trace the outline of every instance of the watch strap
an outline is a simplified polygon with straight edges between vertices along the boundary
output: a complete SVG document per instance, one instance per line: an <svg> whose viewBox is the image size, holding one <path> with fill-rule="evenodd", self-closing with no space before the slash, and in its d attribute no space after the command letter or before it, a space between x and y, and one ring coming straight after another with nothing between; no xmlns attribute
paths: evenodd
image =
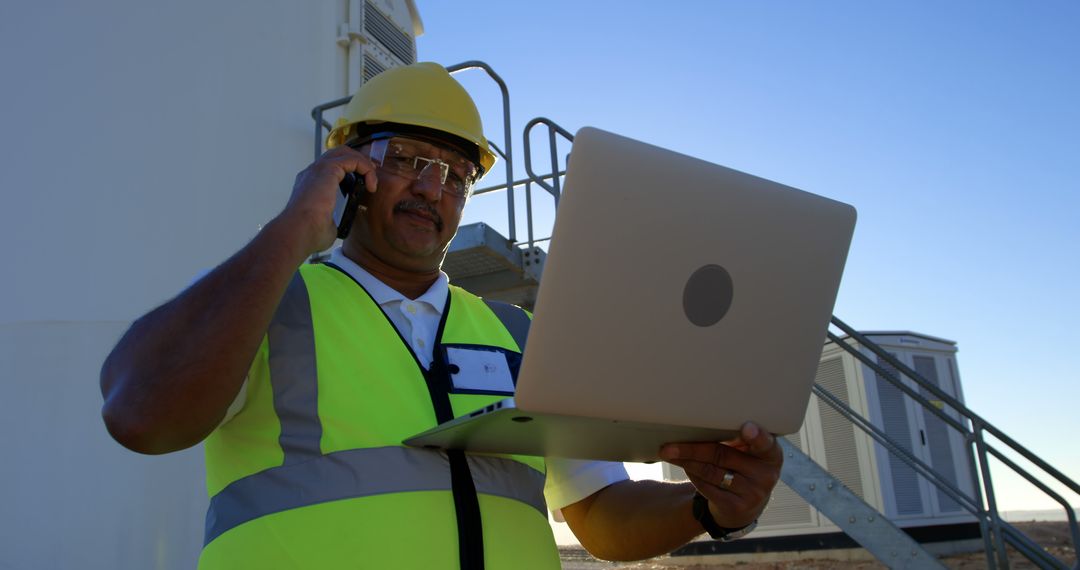
<svg viewBox="0 0 1080 570"><path fill-rule="evenodd" d="M731 528L721 527L714 519L709 508L709 500L697 491L693 499L692 508L693 516L701 525L711 538L725 542L734 540L743 537L754 529L757 525L757 520L741 528Z"/></svg>

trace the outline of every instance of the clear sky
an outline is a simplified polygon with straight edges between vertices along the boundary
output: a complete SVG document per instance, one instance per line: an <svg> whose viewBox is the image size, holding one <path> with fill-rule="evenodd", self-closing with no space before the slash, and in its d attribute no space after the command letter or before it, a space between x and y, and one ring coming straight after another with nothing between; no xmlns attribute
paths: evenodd
<svg viewBox="0 0 1080 570"><path fill-rule="evenodd" d="M525 121L546 115L573 132L584 125L597 126L855 205L860 216L835 314L861 330L911 330L958 341L960 371L968 405L1074 479L1080 479L1080 446L1072 439L1080 429L1080 374L1072 361L1080 343L1078 290L1080 157L1080 3L1068 1L740 2L441 2L417 0L427 33L418 40L420 58L450 64L472 59L487 61L506 80L511 91L516 151ZM481 102L493 140L501 123L496 87L480 75L458 75ZM1005 480L1004 509L1048 508L1054 505L1012 480ZM476 200L470 218L506 227L501 198Z"/></svg>

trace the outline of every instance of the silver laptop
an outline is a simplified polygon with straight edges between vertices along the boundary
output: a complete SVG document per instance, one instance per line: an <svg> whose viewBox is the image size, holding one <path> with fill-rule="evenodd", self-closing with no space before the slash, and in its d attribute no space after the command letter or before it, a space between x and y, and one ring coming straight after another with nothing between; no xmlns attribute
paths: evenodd
<svg viewBox="0 0 1080 570"><path fill-rule="evenodd" d="M626 461L655 461L664 442L721 441L735 436L748 419L779 435L797 432L802 423L853 232L857 212L849 205L587 126L576 134L532 323L514 396L405 440L406 445L475 451Z"/></svg>

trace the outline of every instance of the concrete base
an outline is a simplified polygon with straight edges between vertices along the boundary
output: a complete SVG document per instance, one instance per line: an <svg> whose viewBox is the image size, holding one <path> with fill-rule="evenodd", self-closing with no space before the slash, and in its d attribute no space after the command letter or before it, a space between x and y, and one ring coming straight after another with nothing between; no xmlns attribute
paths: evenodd
<svg viewBox="0 0 1080 570"><path fill-rule="evenodd" d="M832 560L840 562L861 562L876 561L866 549L859 547L839 548L765 552L743 552L739 553L675 556L665 559L666 564L689 567L699 566L710 567L716 565L731 565L751 563L768 563L795 562L809 560ZM983 543L980 538L963 540L924 544L926 550L938 557L982 551Z"/></svg>

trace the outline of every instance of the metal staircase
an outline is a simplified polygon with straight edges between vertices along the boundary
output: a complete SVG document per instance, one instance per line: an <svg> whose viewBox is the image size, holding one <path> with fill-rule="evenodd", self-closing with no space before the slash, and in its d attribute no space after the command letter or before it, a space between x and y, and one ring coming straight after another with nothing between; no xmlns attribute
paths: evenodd
<svg viewBox="0 0 1080 570"><path fill-rule="evenodd" d="M828 331L827 338L903 393L908 398L962 436L973 466L974 496L969 496L926 462L916 456L903 442L897 441L820 385L813 386L814 394L889 451L891 457L902 461L977 519L982 535L989 568L1009 568L1006 546L1011 547L1040 568L1070 568L1067 562L1058 559L999 516L990 465L991 457L1032 484L1064 508L1074 552L1079 553L1080 535L1075 512L1068 501L1048 486L1047 481L1054 481L1080 497L1080 486L968 408L964 404L929 380L916 372L865 336L834 316L831 323L844 333L844 338ZM1041 470L1041 476L1023 468L1006 454L1011 452L1022 457ZM1004 447L1005 452L990 444L986 435L994 436ZM1080 561L1074 559L1071 569L1080 568ZM866 352L873 354L877 360L869 357Z"/></svg>
<svg viewBox="0 0 1080 570"><path fill-rule="evenodd" d="M1008 547L1015 550L1040 568L1080 569L1079 561L1069 563L1056 558L999 516L989 461L991 457L1026 480L1064 507L1074 551L1080 553L1080 529L1070 503L1047 484L1052 481L1080 498L1080 485L1030 452L949 394L842 321L833 317L832 324L843 336L828 331L828 340L848 353L963 438L972 468L973 497L914 454L910 445L897 440L820 384L814 384L813 393L823 402L888 451L891 460L903 462L975 518L980 528L988 568L1009 568ZM537 186L558 205L563 174L558 148L559 136L571 143L574 136L548 118L535 118L526 124L523 135L525 178L515 180L509 94L505 83L486 62L470 61L447 67L452 73L475 68L483 71L501 88L503 107L503 146L489 142L502 159L506 182L474 190L473 195L505 191L507 199L507 225L509 236L504 237L486 223L463 225L451 245L443 269L454 283L484 297L511 302L532 309L547 253L538 245L550 237L537 238L533 222L533 185ZM787 439L782 442L786 455L782 481L858 543L890 568L943 568L931 553ZM549 171L537 174L532 164L531 131L540 124L547 128ZM314 107L316 159L322 152L322 142L331 126L323 114L349 102L347 97ZM516 209L518 188L524 191L526 235L518 239ZM1040 470L1034 475L1009 457L1009 453L1021 456ZM989 434L1004 446L1004 453L988 441ZM724 546L715 542L709 550L723 553Z"/></svg>

